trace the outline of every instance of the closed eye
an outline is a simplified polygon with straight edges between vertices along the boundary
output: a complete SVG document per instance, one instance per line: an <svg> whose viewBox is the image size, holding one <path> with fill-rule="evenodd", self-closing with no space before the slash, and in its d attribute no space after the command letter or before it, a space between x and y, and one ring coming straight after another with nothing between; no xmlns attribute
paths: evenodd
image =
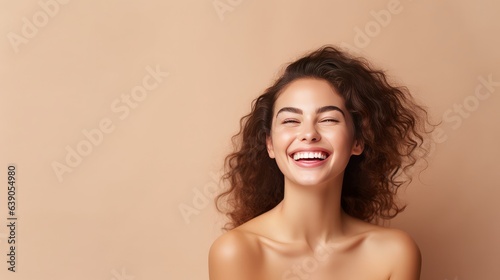
<svg viewBox="0 0 500 280"><path fill-rule="evenodd" d="M320 122L329 122L338 123L339 121L335 119L324 119Z"/></svg>
<svg viewBox="0 0 500 280"><path fill-rule="evenodd" d="M293 123L298 123L300 122L294 119L286 119L284 120L283 120L282 124Z"/></svg>

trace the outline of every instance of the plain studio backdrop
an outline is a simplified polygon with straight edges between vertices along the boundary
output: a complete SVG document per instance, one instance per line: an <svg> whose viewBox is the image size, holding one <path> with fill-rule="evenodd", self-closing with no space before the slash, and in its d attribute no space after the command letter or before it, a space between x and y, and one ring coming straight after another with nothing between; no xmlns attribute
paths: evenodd
<svg viewBox="0 0 500 280"><path fill-rule="evenodd" d="M500 275L500 223L499 147L500 64L500 2L492 0L474 1L459 0L435 1L428 0L326 1L285 0L269 1L221 0L161 1L1 0L0 5L0 97L1 130L0 147L0 279L95 280L208 279L207 254L212 241L221 234L223 219L214 209L213 194L221 189L218 180L224 156L231 150L230 137L237 132L240 117L249 112L251 101L272 83L285 64L325 44L334 44L368 59L391 75L393 81L407 85L416 98L427 106L434 120L442 123L433 135L434 143L428 166L401 194L409 207L390 224L409 232L419 244L423 255L422 279L448 280L469 279L494 280ZM15 214L8 214L8 168L15 165ZM10 230L7 217L17 217L15 229Z"/></svg>

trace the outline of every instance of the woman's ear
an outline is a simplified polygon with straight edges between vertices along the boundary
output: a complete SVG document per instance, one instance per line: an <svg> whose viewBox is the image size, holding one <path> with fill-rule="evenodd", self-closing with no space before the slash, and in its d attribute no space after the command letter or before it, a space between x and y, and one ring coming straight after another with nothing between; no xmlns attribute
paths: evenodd
<svg viewBox="0 0 500 280"><path fill-rule="evenodd" d="M266 136L266 145L268 154L270 158L275 158L274 150L273 147L272 140L271 136L267 135L269 136Z"/></svg>
<svg viewBox="0 0 500 280"><path fill-rule="evenodd" d="M354 140L354 143L351 154L354 155L359 155L363 152L364 148L364 142L361 140Z"/></svg>

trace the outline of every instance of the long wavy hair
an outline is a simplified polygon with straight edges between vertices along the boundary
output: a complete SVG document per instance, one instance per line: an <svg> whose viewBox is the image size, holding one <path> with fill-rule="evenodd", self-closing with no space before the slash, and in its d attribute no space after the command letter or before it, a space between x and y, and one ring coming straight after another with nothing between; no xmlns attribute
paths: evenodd
<svg viewBox="0 0 500 280"><path fill-rule="evenodd" d="M226 224L225 229L232 229L261 214L275 207L284 198L284 177L274 160L268 156L266 145L266 136L270 135L274 103L286 86L297 79L306 78L322 79L330 83L344 99L346 108L352 117L355 129L355 138L364 144L364 149L361 155L351 157L344 174L341 198L341 207L347 214L365 221L374 222L393 218L405 208L397 203L396 194L400 187L411 180L408 170L427 152L423 144L426 133L427 113L425 109L414 101L406 87L391 85L384 71L373 68L367 60L352 56L335 47L327 45L302 57L289 65L277 80L261 95L252 102L251 112L240 119L240 130L232 139L234 151L225 158L225 172L222 177L228 184L228 188L214 199L218 210L228 215L230 222ZM225 202L223 211L220 203Z"/></svg>

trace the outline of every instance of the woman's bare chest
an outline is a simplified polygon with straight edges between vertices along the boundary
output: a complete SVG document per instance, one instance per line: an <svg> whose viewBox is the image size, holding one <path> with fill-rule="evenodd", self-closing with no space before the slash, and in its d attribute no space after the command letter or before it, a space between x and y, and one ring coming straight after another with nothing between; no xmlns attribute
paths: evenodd
<svg viewBox="0 0 500 280"><path fill-rule="evenodd" d="M262 253L261 267L260 271L256 271L256 279L269 280L273 279L288 280L328 280L332 279L351 280L389 280L389 272L387 264L382 257L375 254L357 243L353 246L342 247L336 246L318 246L312 250L283 246L263 246Z"/></svg>

